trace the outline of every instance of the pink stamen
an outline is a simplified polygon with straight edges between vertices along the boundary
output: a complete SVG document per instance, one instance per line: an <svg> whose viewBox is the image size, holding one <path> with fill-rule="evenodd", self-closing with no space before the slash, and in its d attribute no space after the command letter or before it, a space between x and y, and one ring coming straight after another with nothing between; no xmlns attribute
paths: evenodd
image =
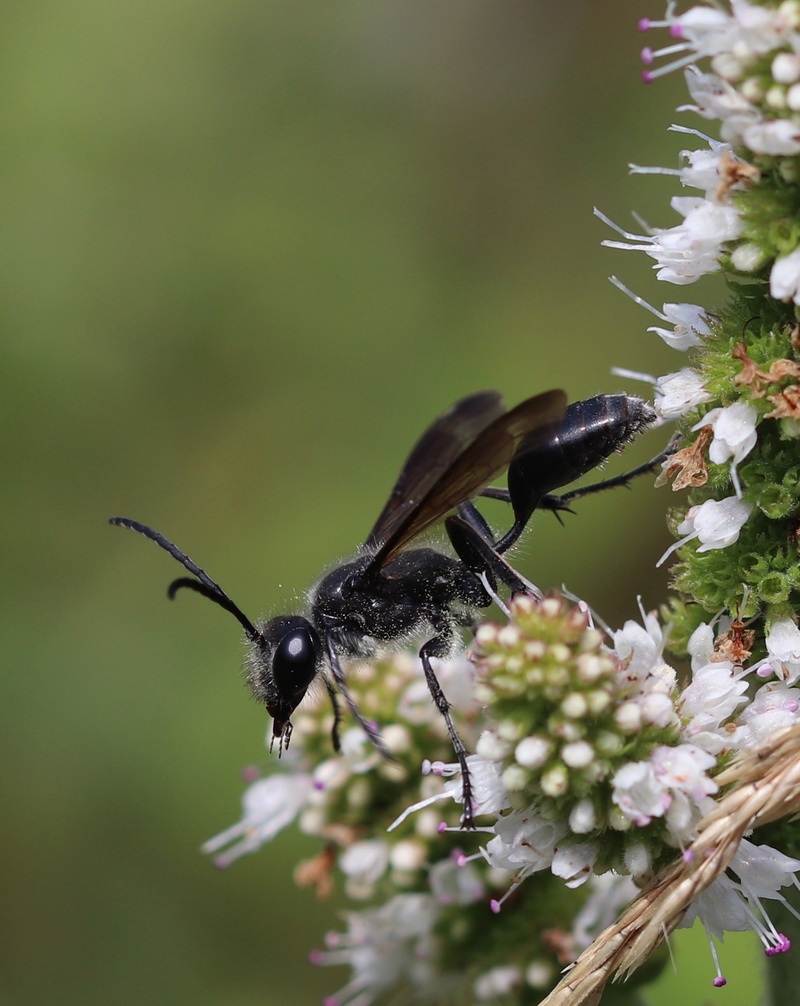
<svg viewBox="0 0 800 1006"><path fill-rule="evenodd" d="M648 74L648 78L643 77L646 83L650 83L656 78L691 65L697 58L697 53L690 52L681 59L677 59L670 63L665 64L652 71L644 71Z"/></svg>
<svg viewBox="0 0 800 1006"><path fill-rule="evenodd" d="M719 977L715 977L712 983L714 987L719 988L723 987L728 983L725 977L721 975L717 976Z"/></svg>

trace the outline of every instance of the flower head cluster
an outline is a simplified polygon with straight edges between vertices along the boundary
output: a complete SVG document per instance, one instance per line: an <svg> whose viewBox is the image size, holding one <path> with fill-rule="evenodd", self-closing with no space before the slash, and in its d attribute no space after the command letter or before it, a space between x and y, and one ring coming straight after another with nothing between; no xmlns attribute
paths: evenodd
<svg viewBox="0 0 800 1006"><path fill-rule="evenodd" d="M730 756L772 727L800 723L800 706L785 679L769 681L748 698L748 681L775 674L776 656L745 669L741 626L715 637L711 624L702 623L692 637L692 680L680 688L675 670L664 661L662 628L654 614L643 615L643 626L631 621L609 638L591 626L587 611L554 595L539 602L525 596L512 601L510 622L502 626L486 623L477 634L478 695L485 705L489 725L478 742L478 755L499 768L493 775L484 767L483 774L496 779L493 836L481 852L491 865L513 872L516 881L546 868L573 887L609 870L644 880L695 837L697 823L712 805L718 787L712 775ZM800 631L780 623L772 644L796 663Z"/></svg>

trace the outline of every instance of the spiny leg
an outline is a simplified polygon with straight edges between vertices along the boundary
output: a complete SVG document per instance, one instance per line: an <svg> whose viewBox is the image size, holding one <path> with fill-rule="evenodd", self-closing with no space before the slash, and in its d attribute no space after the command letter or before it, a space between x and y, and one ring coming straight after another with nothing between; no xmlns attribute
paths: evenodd
<svg viewBox="0 0 800 1006"><path fill-rule="evenodd" d="M560 512L572 512L569 504L578 498L608 489L627 487L632 480L641 475L654 472L675 452L682 438L681 433L675 433L662 452L635 468L616 476L558 495L550 493L544 494L536 505L535 510L549 510L558 516ZM496 550L500 553L504 553L514 545L525 529L529 519L522 521L516 521L509 530L496 544ZM483 497L511 504L511 494L507 488L490 487L480 493Z"/></svg>
<svg viewBox="0 0 800 1006"><path fill-rule="evenodd" d="M348 688L344 671L333 644L330 634L326 632L325 637L326 652L335 684L343 698L349 710L366 734L370 742L380 754L389 760L393 760L393 756L384 743L375 724L367 720L359 708ZM338 724L335 722L336 735L334 739L334 747L338 738ZM339 712L335 704L334 709Z"/></svg>
<svg viewBox="0 0 800 1006"><path fill-rule="evenodd" d="M626 487L635 478L641 475L655 472L666 460L674 454L683 438L682 434L678 432L673 435L664 450L654 457L633 469L616 476L585 486L581 487L559 496L547 496L543 499L549 502L540 502L540 508L559 510L568 508L568 504L574 499L600 491L620 487ZM550 500L554 502L554 507L549 504Z"/></svg>
<svg viewBox="0 0 800 1006"><path fill-rule="evenodd" d="M447 518L445 522L446 531L455 551L465 566L477 576L485 573L492 582L495 578L507 586L514 594L537 594L536 588L518 573L497 551L493 539L483 534L477 521L467 519L474 507L470 504L463 506L458 515Z"/></svg>
<svg viewBox="0 0 800 1006"><path fill-rule="evenodd" d="M337 754L341 754L341 747L339 730L342 718L336 691L329 679L323 675L327 692L329 696L333 710L334 719L331 734L332 743L334 750Z"/></svg>
<svg viewBox="0 0 800 1006"><path fill-rule="evenodd" d="M464 829L471 829L475 828L471 778L467 763L467 750L457 731L450 714L450 705L441 687L431 662L432 657L442 658L448 654L452 640L452 632L448 626L442 625L440 634L424 644L419 653L430 693L436 707L445 722L462 775L462 796L464 808L462 818Z"/></svg>

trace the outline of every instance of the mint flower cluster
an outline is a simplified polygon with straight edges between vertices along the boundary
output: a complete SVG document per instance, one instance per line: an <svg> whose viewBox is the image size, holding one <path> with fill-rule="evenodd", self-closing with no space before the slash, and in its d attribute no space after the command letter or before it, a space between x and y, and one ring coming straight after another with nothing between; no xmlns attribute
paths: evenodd
<svg viewBox="0 0 800 1006"><path fill-rule="evenodd" d="M538 819L557 823L558 856L567 852L576 869L565 881L574 887L591 871L601 875L608 870L644 879L681 843L689 840L706 798L718 788L706 774L716 759L697 745L681 743L681 718L676 707L677 676L663 660L661 632L654 616L644 616L645 628L632 622L617 634L610 649L600 631L591 627L588 611L552 596L537 603L525 596L513 601L511 621L506 626L484 625L477 634L478 691L494 723L483 735L478 749L502 766L501 780L513 809L530 814L533 803ZM514 813L498 822L506 827Z"/></svg>
<svg viewBox="0 0 800 1006"><path fill-rule="evenodd" d="M275 774L250 781L241 821L205 845L220 867L256 850L292 823L321 842L319 856L298 866L297 879L324 894L342 888L353 903L342 932L329 933L310 959L318 965L349 965L351 977L326 1006L368 1006L389 993L421 1002L458 1001L513 1006L539 1002L579 1004L592 998L568 977L550 993L563 967L578 959L575 976L603 943L602 932L642 889L662 895L661 879L692 867L696 844L737 784L731 767L800 725L800 312L800 2L732 2L678 8L669 2L664 17L639 23L665 44L643 50L647 82L677 70L685 76L690 101L679 110L717 125L718 138L686 125L671 127L687 144L674 168L637 167L634 172L668 174L693 193L672 198L678 224L629 232L597 213L617 234L606 246L649 256L660 281L683 287L720 272L728 285L723 306L670 302L654 308L615 277L614 284L657 319L652 332L684 358L662 377L621 370L650 384L658 417L676 423L683 437L657 480L679 491L667 516L677 541L654 563L672 562L674 592L662 609L613 631L588 603L557 594L515 597L499 620L481 625L470 651L436 666L457 730L466 743L477 829L463 829L463 778L416 657L401 653L348 671L349 688L366 716L377 723L392 760L378 755L356 724L343 730L341 756L330 752L331 712L324 701L297 711L291 749ZM726 984L712 939L727 931L752 929L770 957L791 949L764 905L783 901L782 888L796 885L800 861L761 841L745 813L726 861L691 897L659 922L658 940L673 926L701 921L711 939L714 986ZM673 655L690 664L688 678L677 674Z"/></svg>

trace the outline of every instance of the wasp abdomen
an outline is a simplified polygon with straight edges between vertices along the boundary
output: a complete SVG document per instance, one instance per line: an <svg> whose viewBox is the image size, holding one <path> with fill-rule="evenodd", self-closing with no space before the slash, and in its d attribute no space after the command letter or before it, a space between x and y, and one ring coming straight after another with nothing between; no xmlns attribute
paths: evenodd
<svg viewBox="0 0 800 1006"><path fill-rule="evenodd" d="M569 405L557 433L543 444L513 459L508 470L508 489L516 516L526 519L545 495L574 481L595 468L647 426L654 422L656 417L651 407L641 399L623 394L595 396Z"/></svg>

